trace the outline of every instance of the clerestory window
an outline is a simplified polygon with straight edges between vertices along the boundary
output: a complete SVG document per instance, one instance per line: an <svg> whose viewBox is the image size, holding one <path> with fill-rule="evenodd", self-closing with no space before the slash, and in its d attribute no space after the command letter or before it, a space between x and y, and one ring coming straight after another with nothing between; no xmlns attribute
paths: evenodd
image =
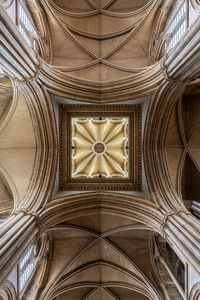
<svg viewBox="0 0 200 300"><path fill-rule="evenodd" d="M34 46L34 44L31 38L31 33L32 35L35 31L33 27L30 19L27 13L22 4L22 3L19 2L18 5L18 27L21 34L26 42L30 47L33 46Z"/></svg>
<svg viewBox="0 0 200 300"><path fill-rule="evenodd" d="M6 75L5 74L2 68L0 66L0 78L2 78Z"/></svg>
<svg viewBox="0 0 200 300"><path fill-rule="evenodd" d="M33 272L35 264L34 259L36 256L37 251L36 249L36 245L32 245L27 251L26 253L21 260L18 266L19 282L19 292L21 296L22 296L29 281Z"/></svg>
<svg viewBox="0 0 200 300"><path fill-rule="evenodd" d="M187 4L186 0L181 0L183 1L177 1L177 2L174 8L166 28L166 33L170 34L170 39L167 47L167 51L168 51L176 46L183 36L186 31L187 27Z"/></svg>

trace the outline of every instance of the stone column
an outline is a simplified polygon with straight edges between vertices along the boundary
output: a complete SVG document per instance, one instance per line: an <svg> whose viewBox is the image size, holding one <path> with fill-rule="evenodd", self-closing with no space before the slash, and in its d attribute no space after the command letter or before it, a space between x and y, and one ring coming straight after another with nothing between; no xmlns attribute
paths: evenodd
<svg viewBox="0 0 200 300"><path fill-rule="evenodd" d="M176 46L173 50L171 50L165 55L163 63L163 67L167 78L170 79L179 81L183 82L192 80L200 76L200 58L199 54L200 48L200 17L193 26L189 27L182 39Z"/></svg>
<svg viewBox="0 0 200 300"><path fill-rule="evenodd" d="M36 213L29 211L25 209L21 209L20 211L15 211L13 215L6 221L0 229L0 270L1 268L0 277L0 283L2 283L22 255L24 251L32 241L36 239L38 235L40 227L39 220Z"/></svg>
<svg viewBox="0 0 200 300"><path fill-rule="evenodd" d="M162 227L164 236L166 240L170 245L175 252L185 265L186 287L186 295L189 295L192 286L199 282L200 282L200 224L199 220L192 215L189 211L185 210L179 210L181 211L172 212L167 214L164 222Z"/></svg>
<svg viewBox="0 0 200 300"><path fill-rule="evenodd" d="M193 215L194 215L198 218L200 219L200 203L199 203L195 201L193 201L192 204L191 208L193 213Z"/></svg>
<svg viewBox="0 0 200 300"><path fill-rule="evenodd" d="M183 261L190 261L199 272L200 274L200 223L191 213L186 210L182 210L180 211L168 213L165 219L163 226L163 232L166 239L170 244L175 251L182 260Z"/></svg>
<svg viewBox="0 0 200 300"><path fill-rule="evenodd" d="M26 79L30 79L35 78L39 70L39 61L37 57L35 52L23 41L22 37L14 23L9 21L10 19L3 7L1 7L0 12L0 19L1 21L0 26L1 42L2 40L1 51L0 62L4 71L7 75L15 80L21 81L25 81Z"/></svg>

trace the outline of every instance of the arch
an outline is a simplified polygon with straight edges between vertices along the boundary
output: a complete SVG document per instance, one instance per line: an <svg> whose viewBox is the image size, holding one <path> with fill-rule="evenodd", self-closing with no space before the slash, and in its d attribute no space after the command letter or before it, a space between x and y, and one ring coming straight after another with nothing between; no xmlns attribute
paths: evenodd
<svg viewBox="0 0 200 300"><path fill-rule="evenodd" d="M155 294L151 295L143 290L145 289L135 287L131 285L125 284L120 284L116 282L116 283L113 284L111 283L100 285L95 283L86 283L83 285L79 284L70 286L62 289L61 291L55 292L49 300L53 300L57 299L55 297L66 292L74 289L78 289L86 287L95 288L103 287L104 289L111 288L121 288L130 290L138 293L146 297L148 298L146 299L157 300L157 299L161 300L161 298L155 298ZM114 298L117 299L119 298Z"/></svg>
<svg viewBox="0 0 200 300"><path fill-rule="evenodd" d="M12 4L14 0L3 0L1 3L6 9L10 7Z"/></svg>
<svg viewBox="0 0 200 300"><path fill-rule="evenodd" d="M16 187L14 182L9 174L2 164L0 162L0 187L2 191L1 196L2 196L2 200L0 196L1 205L0 214L1 215L3 219L8 217L11 213L13 209L17 203L19 199L19 195ZM5 199L5 197L7 197L10 199Z"/></svg>
<svg viewBox="0 0 200 300"><path fill-rule="evenodd" d="M103 102L110 103L118 101L122 101L129 100L136 97L142 97L147 95L147 90L151 92L156 90L163 79L163 72L160 66L160 62L146 68L136 69L134 73L121 81L117 80L109 82L109 90L106 85L99 85L99 83L91 83L91 81L77 78L69 75L65 72L55 68L43 62L42 68L39 77L43 83L45 82L47 90L54 95L59 96L66 98L70 98L74 100L91 102L95 103L99 103ZM126 93L123 91L126 90Z"/></svg>
<svg viewBox="0 0 200 300"><path fill-rule="evenodd" d="M52 289L51 293L48 297L51 299L60 294L66 291L79 288L83 288L88 286L96 288L96 287L111 288L118 287L138 292L148 297L149 299L160 300L162 299L156 291L153 286L150 285L148 281L139 277L138 274L130 273L125 269L124 269L119 266L109 262L103 261L95 261L97 262L92 262L77 269L70 275L68 279L63 276L61 281L56 284L56 286ZM105 272L107 279L100 282L91 274L101 274ZM88 280L85 280L86 276L83 274L87 274ZM110 269L110 275L108 274Z"/></svg>
<svg viewBox="0 0 200 300"><path fill-rule="evenodd" d="M53 226L53 222L50 221L51 224L46 231L48 234L51 233L53 240L53 250L57 251L61 245L60 251L54 253L52 260L54 261L59 260L54 273L54 268L49 260L49 266L52 273L51 279L40 295L41 299L53 299L56 293L61 294L65 285L68 289L72 277L77 275L92 264L101 269L100 265L109 263L126 273L134 276L145 285L144 290L148 293L156 293L151 270L151 262L149 252L149 233L152 229L152 227L139 223L132 217L121 214L113 213L109 207L109 201L113 207L113 198L118 195L114 193L108 193L109 200L101 195L105 193L94 193L90 199L92 203L96 198L103 198L99 204L100 209L93 211L90 206L90 212L85 219L85 212L79 214L75 212L65 219L58 217L57 225ZM75 198L73 201L70 197L68 201L72 200L72 205L77 207ZM161 299L156 294L149 299ZM101 202L105 203L107 210L100 206ZM89 272L90 276L90 282L94 279L92 275L93 271ZM65 209L60 208L66 215L69 207ZM127 206L121 198L121 206ZM91 193L86 195L82 194L81 198L88 197ZM138 255L137 249L141 249ZM113 281L108 279L104 278L104 280ZM101 273L98 268L97 273ZM108 273L112 274L112 269ZM82 208L79 207L81 213ZM77 278L77 282L81 281ZM142 267L145 266L145 271ZM77 287L73 286L73 289Z"/></svg>
<svg viewBox="0 0 200 300"><path fill-rule="evenodd" d="M16 300L17 298L15 288L14 286L10 281L6 280L5 283L3 283L0 287L0 300Z"/></svg>
<svg viewBox="0 0 200 300"><path fill-rule="evenodd" d="M200 298L200 282L196 284L192 287L192 289L190 293L189 300L199 300Z"/></svg>
<svg viewBox="0 0 200 300"><path fill-rule="evenodd" d="M191 0L192 7L196 10L200 10L200 0Z"/></svg>
<svg viewBox="0 0 200 300"><path fill-rule="evenodd" d="M155 197L157 201L162 208L167 211L180 209L185 207L181 199L178 195L176 190L172 183L169 173L167 165L167 160L165 151L165 147L167 131L169 124L170 117L172 113L173 109L179 98L182 95L184 87L174 82L169 82L164 85L161 89L157 90L152 99L149 107L145 126L144 137L144 163L146 172L147 180L149 186L150 192L155 193Z"/></svg>
<svg viewBox="0 0 200 300"><path fill-rule="evenodd" d="M0 94L5 97L7 98L8 103L4 108L4 114L3 112L0 116L0 134L2 134L4 130L5 130L9 123L12 118L17 106L18 102L18 90L16 86L11 80L6 77L6 79L0 81Z"/></svg>
<svg viewBox="0 0 200 300"><path fill-rule="evenodd" d="M163 218L163 213L156 205L152 204L149 200L137 197L116 193L93 192L89 193L84 193L72 196L72 195L67 196L59 198L53 201L46 206L40 215L42 226L43 224L44 231L56 225L65 221L69 220L75 216L85 216L102 212L106 214L111 214L133 220L145 225L155 231L160 232L160 228Z"/></svg>

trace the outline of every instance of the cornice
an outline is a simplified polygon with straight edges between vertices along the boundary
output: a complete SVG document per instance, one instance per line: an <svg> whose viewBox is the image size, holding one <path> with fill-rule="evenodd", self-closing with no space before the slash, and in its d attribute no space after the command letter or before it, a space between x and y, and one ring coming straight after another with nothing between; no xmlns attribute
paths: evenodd
<svg viewBox="0 0 200 300"><path fill-rule="evenodd" d="M142 166L141 155L142 113L142 107L139 105L100 105L69 105L60 105L59 110L60 144L60 159L59 170L60 190L81 190L85 191L92 190L141 190L142 186ZM87 117L92 117L99 114L106 117L109 116L129 117L129 129L132 135L129 135L129 145L133 145L133 147L129 147L129 177L125 179L123 178L101 179L100 184L98 178L92 180L88 178L75 179L71 178L71 138L71 118L85 115ZM70 154L66 157L66 151Z"/></svg>

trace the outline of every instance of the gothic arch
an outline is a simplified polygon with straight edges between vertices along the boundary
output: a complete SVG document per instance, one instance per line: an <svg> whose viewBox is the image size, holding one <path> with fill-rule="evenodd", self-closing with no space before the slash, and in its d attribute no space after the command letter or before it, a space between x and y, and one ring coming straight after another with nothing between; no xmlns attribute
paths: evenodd
<svg viewBox="0 0 200 300"><path fill-rule="evenodd" d="M89 199L97 204L93 211L89 204L89 212L86 216L83 207L79 207L80 213L77 212L71 213L69 207L64 210L62 206L63 215L69 210L69 217L63 218L57 215L57 220L58 224L54 226L54 221L50 220L51 225L46 231L47 234L51 234L53 241L51 250L54 254L48 262L51 275L47 285L40 295L41 299L53 299L59 295L65 293L69 297L71 291L82 290L88 287L92 288L90 297L97 296L101 289L106 293L119 288L122 289L125 294L129 291L133 298L134 292L141 294L149 299L162 299L162 296L157 293L155 289L154 281L151 275L151 262L149 252L148 239L152 228L140 219L140 223L137 222L137 218L133 216L127 216L122 213L117 213L117 205L114 205L110 192L108 200L104 199L98 202L94 198L102 197L99 193L95 193L97 197ZM101 271L111 275L110 279L108 278L102 282L98 278L94 279L94 274L101 274ZM57 245L62 241L62 249L56 254ZM139 252L135 251L136 243L136 239L139 243ZM56 269L55 264L50 263L55 259L57 260ZM148 266L144 272L142 265ZM104 202L105 207L101 206L101 202ZM112 274L116 274L114 281ZM127 207L126 203L121 204ZM49 211L49 216L53 213ZM128 248L127 243L131 243ZM82 198L86 195L82 194ZM111 201L111 206L108 205Z"/></svg>
<svg viewBox="0 0 200 300"><path fill-rule="evenodd" d="M160 232L161 225L163 216L163 212L157 206L146 199L130 196L125 194L115 193L100 193L93 192L89 193L83 193L75 195L71 195L64 197L59 198L48 203L40 215L41 223L43 227L44 231L49 228L63 222L68 220L74 217L74 213L78 216L86 216L92 214L98 213L102 211L107 214L111 213L117 215L122 215L126 218L134 220L140 223L145 225L155 231Z"/></svg>
<svg viewBox="0 0 200 300"><path fill-rule="evenodd" d="M6 280L5 283L3 283L0 287L0 300L16 300L17 298L15 288L14 286L10 281Z"/></svg>
<svg viewBox="0 0 200 300"><path fill-rule="evenodd" d="M162 88L157 90L157 91L152 98L148 112L145 128L144 147L144 161L147 177L147 181L149 184L150 191L154 192L157 191L155 197L160 205L167 211L173 209L179 209L184 208L182 201L178 195L171 181L168 170L167 165L165 150L164 150L167 131L168 126L170 117L174 106L177 102L180 96L183 92L183 87L177 83L173 82L170 83L166 83Z"/></svg>
<svg viewBox="0 0 200 300"><path fill-rule="evenodd" d="M199 300L200 298L200 283L198 283L194 285L190 293L189 300Z"/></svg>
<svg viewBox="0 0 200 300"><path fill-rule="evenodd" d="M191 3L194 9L196 10L200 10L200 1L198 0L191 0Z"/></svg>
<svg viewBox="0 0 200 300"><path fill-rule="evenodd" d="M1 96L7 97L7 105L3 108L4 110L4 114L3 112L0 116L0 134L2 134L4 130L5 130L9 123L12 118L17 106L18 102L18 90L16 86L8 77L4 77L3 79L0 79L0 92Z"/></svg>

